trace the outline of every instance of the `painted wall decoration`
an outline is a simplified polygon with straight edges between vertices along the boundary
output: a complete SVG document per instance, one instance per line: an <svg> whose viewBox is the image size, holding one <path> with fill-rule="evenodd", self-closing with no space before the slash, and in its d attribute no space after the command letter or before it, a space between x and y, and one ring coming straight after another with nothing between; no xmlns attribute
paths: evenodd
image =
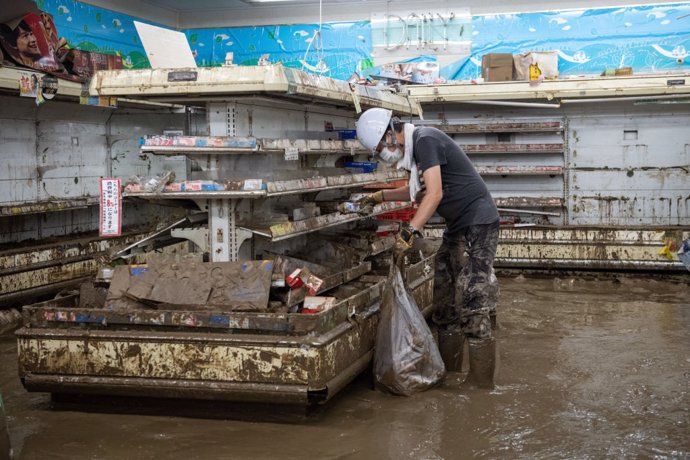
<svg viewBox="0 0 690 460"><path fill-rule="evenodd" d="M629 66L637 73L660 71L690 70L690 3L552 12L472 16L471 54L452 62L426 55L425 62L439 62L439 77L450 80L473 79L481 75L481 56L493 52L507 52L516 54L528 51L556 50L559 56L559 73L561 77L570 75L599 74L606 69ZM318 24L284 25L238 28L198 29L184 31L196 56L197 64L204 66L222 65L228 52L233 52L235 65L255 65L264 53L272 63L281 62L287 66L346 80L356 71L362 75L377 74L382 70L374 66L372 55L372 30L370 20L357 22L326 23L321 26L321 35ZM70 0L37 0L38 7L52 14L59 34L66 37L72 48L120 55L126 68L147 68L148 62L132 22L136 18Z"/></svg>
<svg viewBox="0 0 690 460"><path fill-rule="evenodd" d="M441 70L443 75L450 79L473 79L481 75L481 57L486 53L503 52L517 54L528 51L556 50L559 56L559 74L563 76L570 75L600 74L607 68L632 67L636 73L690 69L690 63L686 62L690 46L690 3L683 4L661 5L504 15L474 16L473 21L473 36L472 55L467 59Z"/></svg>
<svg viewBox="0 0 690 460"><path fill-rule="evenodd" d="M371 51L371 29L368 21L323 24L320 29L318 24L311 24L249 27L243 28L195 29L185 31L193 51L195 52L198 65L205 66L223 65L227 52L233 52L233 63L239 65L256 65L262 55L268 54L268 62L275 63L280 62L287 67L300 69L340 79L346 79L356 72L360 73L372 68Z"/></svg>

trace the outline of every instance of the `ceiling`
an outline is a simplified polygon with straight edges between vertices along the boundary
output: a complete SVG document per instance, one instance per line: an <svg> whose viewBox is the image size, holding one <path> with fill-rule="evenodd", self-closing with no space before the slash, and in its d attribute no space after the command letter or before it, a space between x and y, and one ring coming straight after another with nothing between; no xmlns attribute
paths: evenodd
<svg viewBox="0 0 690 460"><path fill-rule="evenodd" d="M392 1L389 0L239 0L78 0L85 3L126 14L178 29L212 27L233 27L254 25L294 24L301 23L318 22L320 18L325 22L351 21L369 18L372 11L386 11ZM419 8L418 0L396 0L395 7ZM446 8L452 0L428 0L425 6Z"/></svg>

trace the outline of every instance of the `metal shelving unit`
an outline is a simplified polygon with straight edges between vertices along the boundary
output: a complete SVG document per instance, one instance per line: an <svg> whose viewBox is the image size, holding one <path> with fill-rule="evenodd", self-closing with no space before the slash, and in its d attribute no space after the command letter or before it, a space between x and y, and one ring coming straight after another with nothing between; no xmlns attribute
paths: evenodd
<svg viewBox="0 0 690 460"><path fill-rule="evenodd" d="M261 402L308 405L325 402L368 366L372 358L385 278L380 272L389 260L368 258L391 248L395 238L377 235L374 226L362 232L347 232L353 222L410 206L407 202L385 202L362 214L334 211L353 189L406 179L407 173L377 169L365 161L361 172L346 171L345 160L364 151L353 141L313 139L290 134L299 131L323 133L327 125L352 126L359 107L388 107L400 115L415 116L418 112L406 98L374 88L358 87L278 67L100 72L92 83L93 93L208 103L208 140L215 145L142 145L141 154L185 155L190 161L185 188L205 180L232 190L186 192L128 193L127 197L150 200L168 200L172 205L195 204L202 212L190 214L188 227L170 228L172 236L190 240L209 254L210 264L195 255L149 262L147 274L169 282L160 290L166 294L182 280L169 272L185 271L185 279L193 279L194 289L181 287L179 294L193 294L203 285L211 289L206 297L175 298L172 306L161 300L155 317L126 295L145 301L158 284L138 298L130 290L106 304L106 309L82 308L76 298L48 302L27 310L26 327L18 331L20 374L28 390L61 392L90 391L106 394ZM423 313L430 314L433 287L432 253L408 263L402 273ZM324 310L296 309L309 292L319 297L308 300L329 302ZM311 271L300 288L285 278L297 269ZM251 304L252 311L231 308L251 296L261 295L262 305ZM128 266L119 266L120 273L145 290L148 279L135 279ZM69 369L53 367L52 353L58 353L71 364ZM254 93L262 93L262 105L255 104ZM280 104L265 104L266 97L280 100Z"/></svg>
<svg viewBox="0 0 690 460"><path fill-rule="evenodd" d="M512 180L526 183L540 177L545 181L563 180L565 172L563 159L566 149L565 141L559 142L533 142L541 135L562 137L564 132L563 120L526 121L522 120L504 120L479 123L462 120L444 120L443 123L430 123L425 125L440 129L453 137L456 141L475 162L477 171L485 178L489 178L502 184ZM506 214L529 214L556 217L560 215L565 199L561 192L560 196L549 195L547 191L536 190L530 194L525 194L519 190L511 190L509 185L503 185L492 191L496 204ZM547 164L553 162L555 157L559 158L558 164ZM516 136L523 136L519 142L515 141ZM503 142L497 142L502 136ZM547 157L549 162L543 162Z"/></svg>
<svg viewBox="0 0 690 460"><path fill-rule="evenodd" d="M309 106L351 110L353 119L357 111L372 107L385 107L400 115L418 115L420 106L406 97L380 88L357 85L275 65L249 67L236 66L187 69L159 69L99 71L92 80L90 90L92 95L126 97L140 100L172 102L182 104L202 102L209 105L208 112L218 107L210 104L227 103L227 109L217 110L220 123L209 122L210 136L165 138L152 136L143 140L140 151L145 154L183 155L204 159L215 166L227 155L251 159L256 155L293 153L297 156L340 153L344 155L367 154L357 140L325 139L267 138L236 135L237 114L232 103L242 101L249 103L257 97L302 105L307 114ZM264 180L265 188L261 190L234 190L202 192L129 193L125 196L147 199L170 200L192 199L202 210L208 211L208 246L213 261L237 260L241 243L254 235L269 237L274 241L361 219L350 215L343 218L316 217L309 225L295 223L292 230L276 236L276 228L247 230L238 224L237 212L242 200L268 198L358 187L407 178L406 172L386 171L373 173L351 174ZM249 179L258 179L259 171L254 171Z"/></svg>

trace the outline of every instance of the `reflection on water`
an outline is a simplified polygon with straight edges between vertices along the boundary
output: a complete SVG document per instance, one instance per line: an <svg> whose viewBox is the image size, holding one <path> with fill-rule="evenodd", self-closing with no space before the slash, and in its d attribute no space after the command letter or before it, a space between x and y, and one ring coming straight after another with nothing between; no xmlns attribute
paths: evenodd
<svg viewBox="0 0 690 460"><path fill-rule="evenodd" d="M10 417L12 441L21 459L68 458L170 458L335 459L386 458L397 459L516 458L686 457L690 455L689 414L690 350L688 284L638 278L607 280L568 278L537 279L521 277L501 279L499 346L500 362L496 389L491 392L464 387L461 374L451 374L441 386L410 398L392 396L373 391L369 375L361 376L325 407L307 417L296 417L293 423L262 422L235 420L179 417L174 403L165 405L162 415L142 415L143 411L115 414L95 411L53 410L48 395L25 393L16 376L16 347L11 336L0 339L0 382Z"/></svg>

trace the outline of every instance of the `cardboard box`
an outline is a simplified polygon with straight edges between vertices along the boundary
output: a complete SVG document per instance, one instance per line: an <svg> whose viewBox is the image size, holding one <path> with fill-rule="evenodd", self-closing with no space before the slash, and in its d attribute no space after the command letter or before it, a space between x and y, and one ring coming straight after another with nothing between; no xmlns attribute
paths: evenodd
<svg viewBox="0 0 690 460"><path fill-rule="evenodd" d="M510 81L514 79L514 72L513 55L509 53L491 53L483 56L482 59L482 76L485 81L493 82L504 81Z"/></svg>

